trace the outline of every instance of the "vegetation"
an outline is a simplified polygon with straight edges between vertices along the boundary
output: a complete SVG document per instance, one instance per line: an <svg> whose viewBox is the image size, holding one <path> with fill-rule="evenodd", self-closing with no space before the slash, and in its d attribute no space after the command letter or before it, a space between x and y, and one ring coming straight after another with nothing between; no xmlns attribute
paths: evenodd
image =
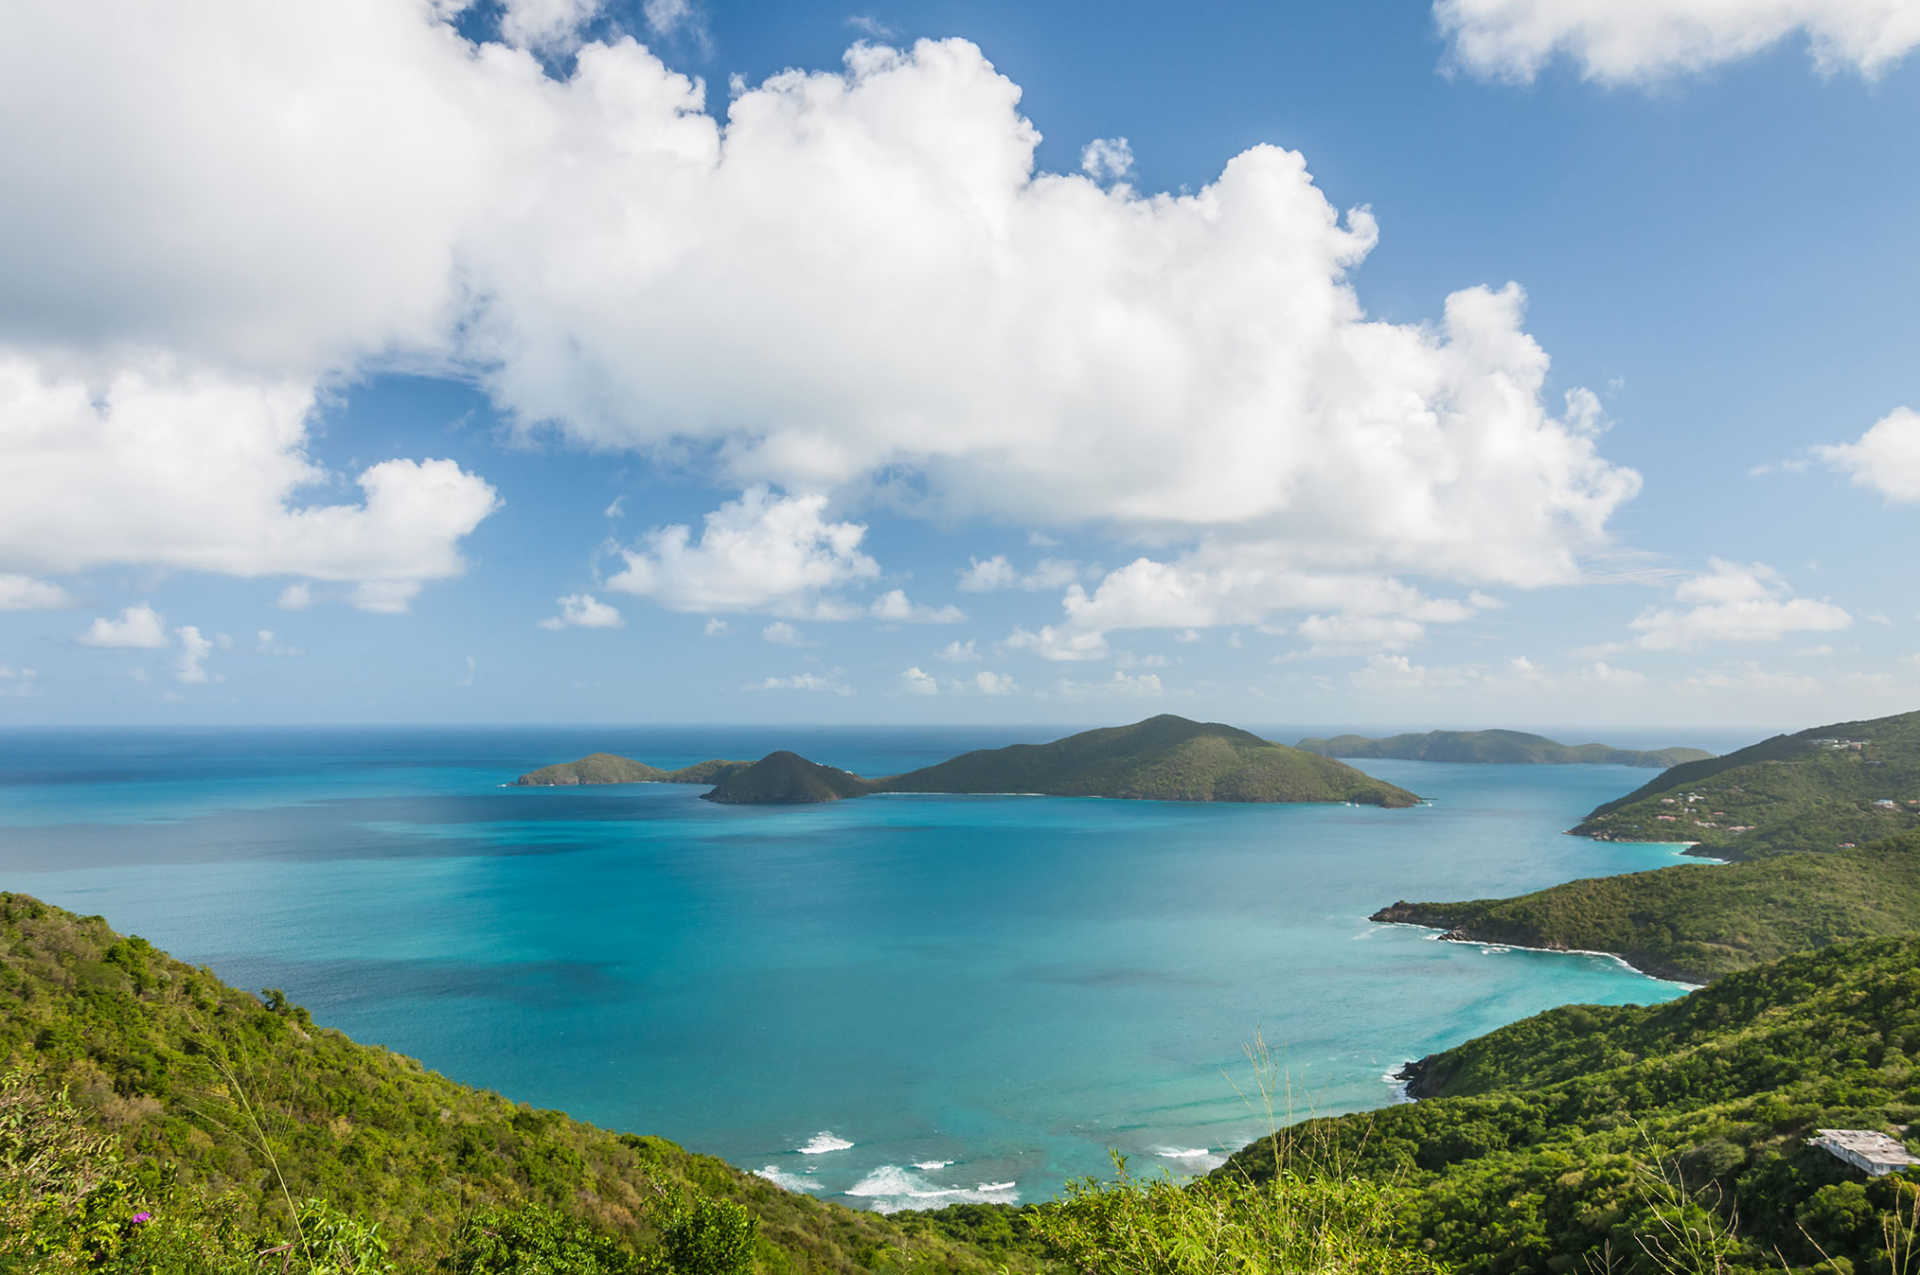
<svg viewBox="0 0 1920 1275"><path fill-rule="evenodd" d="M874 784L849 772L812 762L791 751L775 751L761 760L723 775L712 790L703 796L707 800L730 804L803 804L829 802L864 795L874 790Z"/></svg>
<svg viewBox="0 0 1920 1275"><path fill-rule="evenodd" d="M262 1270L253 1255L272 1249L294 1269L314 1272L460 1270L734 1272L740 1252L760 1271L988 1271L1021 1254L989 1257L917 1216L890 1219L807 1198L656 1138L615 1134L454 1083L395 1053L354 1043L271 990L262 1002L129 936L19 894L0 894L0 1069L13 1068L0 1095L0 1272L70 1269L184 1271ZM599 1266L534 1257L592 1251Z"/></svg>
<svg viewBox="0 0 1920 1275"><path fill-rule="evenodd" d="M1566 745L1538 735L1508 730L1440 731L1372 738L1349 734L1328 738L1307 738L1297 744L1300 749L1331 757L1356 758L1384 758L1459 763L1556 764L1588 763L1663 768L1711 758L1713 754L1696 748L1672 747L1655 750L1627 750L1599 744Z"/></svg>
<svg viewBox="0 0 1920 1275"><path fill-rule="evenodd" d="M1563 1007L1509 1026L1415 1064L1415 1104L1296 1125L1239 1153L1214 1177L1263 1181L1304 1147L1345 1174L1393 1188L1399 1233L1426 1255L1464 1275L1522 1272L1798 1271L1882 1275L1914 1269L1920 1188L1910 1175L1868 1179L1805 1142L1820 1127L1866 1128L1897 1134L1920 1114L1920 936L1840 945L1726 977L1680 1000L1653 1007Z"/></svg>
<svg viewBox="0 0 1920 1275"><path fill-rule="evenodd" d="M520 786L566 786L638 783L714 784L731 771L748 766L747 762L716 760L705 761L674 770L663 770L633 759L609 753L595 753L575 761L547 766L519 776L514 782Z"/></svg>
<svg viewBox="0 0 1920 1275"><path fill-rule="evenodd" d="M1635 791L1592 811L1572 832L1605 840L1698 842L1701 853L1732 860L1866 844L1920 826L1920 712L1872 720L1837 723L1771 739L1727 755L1674 767Z"/></svg>
<svg viewBox="0 0 1920 1275"><path fill-rule="evenodd" d="M1340 801L1395 807L1415 805L1416 795L1332 760L1264 740L1248 732L1216 723L1199 723L1171 715L1161 715L1131 725L1085 732L1049 743L970 752L934 766L877 782L880 791L922 793L1023 793L1183 801L1283 802Z"/></svg>
<svg viewBox="0 0 1920 1275"><path fill-rule="evenodd" d="M1719 867L1685 865L1611 877L1578 880L1514 898L1451 903L1397 903L1372 915L1374 921L1410 923L1447 930L1445 937L1539 948L1607 951L1658 977L1700 982L1784 956L1845 940L1908 933L1920 926L1920 833L1907 833L1863 848L1787 855Z"/></svg>

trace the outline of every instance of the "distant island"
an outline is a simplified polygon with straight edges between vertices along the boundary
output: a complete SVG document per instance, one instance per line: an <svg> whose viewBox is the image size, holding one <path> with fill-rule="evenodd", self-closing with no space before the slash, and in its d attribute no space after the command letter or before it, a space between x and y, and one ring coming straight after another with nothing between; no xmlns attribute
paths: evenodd
<svg viewBox="0 0 1920 1275"><path fill-rule="evenodd" d="M1023 794L1201 802L1346 802L1400 808L1417 804L1417 795L1329 758L1275 743L1235 727L1162 714L1130 725L1088 731L1047 743L975 751L902 775L868 779L782 750L753 763L711 762L671 772L605 753L524 774L515 782L524 786L651 782L711 782L707 799L726 804L811 804L876 794ZM700 778L691 777L703 767L713 768Z"/></svg>
<svg viewBox="0 0 1920 1275"><path fill-rule="evenodd" d="M1920 914L1920 712L1835 724L1770 739L1728 755L1674 767L1635 792L1595 809L1571 832L1605 841L1689 841L1688 853L1735 861L1723 867L1676 866L1618 876L1573 881L1514 898L1441 903L1397 902L1374 913L1372 920L1441 928L1446 938L1547 949L1606 951L1658 976L1701 982L1786 955L1846 940L1906 933Z"/></svg>
<svg viewBox="0 0 1920 1275"><path fill-rule="evenodd" d="M1306 738L1295 746L1323 756L1346 758L1379 758L1457 763L1551 764L1608 764L1662 769L1711 758L1714 754L1697 748L1673 747L1654 750L1629 750L1598 744L1566 745L1539 735L1499 729L1472 731L1437 731L1372 738L1349 734L1326 738Z"/></svg>

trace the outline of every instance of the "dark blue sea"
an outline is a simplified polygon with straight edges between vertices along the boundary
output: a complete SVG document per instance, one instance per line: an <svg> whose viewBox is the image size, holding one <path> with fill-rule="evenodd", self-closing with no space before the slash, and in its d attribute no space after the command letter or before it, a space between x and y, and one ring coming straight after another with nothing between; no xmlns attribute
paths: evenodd
<svg viewBox="0 0 1920 1275"><path fill-rule="evenodd" d="M1246 1050L1262 1039L1282 1071L1278 1119L1380 1106L1395 1098L1387 1073L1406 1060L1562 1002L1653 1002L1682 992L1603 957L1494 950L1365 920L1385 902L1506 895L1569 879L1671 864L1677 846L1602 844L1561 835L1589 808L1644 783L1654 772L1602 766L1470 766L1374 761L1363 768L1432 799L1417 809L1172 804L1026 797L879 797L803 809L717 807L685 785L523 790L507 786L520 771L604 749L669 766L785 748L866 774L897 772L973 747L1052 737L1056 730L470 729L29 731L0 735L0 886L107 919L245 988L280 987L324 1024L404 1052L453 1078L617 1129L657 1133L824 1198L884 1209L1050 1198L1069 1177L1107 1171L1109 1147L1177 1174L1201 1170L1270 1127Z"/></svg>

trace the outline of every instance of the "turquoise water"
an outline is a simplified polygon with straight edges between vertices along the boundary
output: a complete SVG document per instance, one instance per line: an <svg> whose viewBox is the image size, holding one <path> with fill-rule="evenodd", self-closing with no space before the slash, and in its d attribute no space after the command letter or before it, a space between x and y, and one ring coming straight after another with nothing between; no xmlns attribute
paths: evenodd
<svg viewBox="0 0 1920 1275"><path fill-rule="evenodd" d="M671 766L711 756L757 756L780 744L863 773L884 773L1042 731L734 731L27 732L0 737L0 885L107 919L244 987L279 986L323 1023L413 1055L452 1077L619 1129L658 1133L827 1198L884 1208L1050 1197L1069 1176L1106 1171L1108 1147L1177 1172L1199 1169L1266 1130L1244 1048L1261 1037L1287 1073L1282 1117L1377 1107L1394 1097L1384 1074L1403 1061L1559 1003L1655 1002L1681 991L1604 959L1438 943L1426 931L1368 924L1366 914L1391 900L1481 897L1673 862L1676 847L1601 844L1560 835L1585 811L1646 781L1651 772L1612 767L1506 767L1370 761L1364 768L1433 800L1405 812L1342 806L1213 806L1039 798L886 797L796 809L718 807L680 785L548 790L501 787L522 769L606 747Z"/></svg>

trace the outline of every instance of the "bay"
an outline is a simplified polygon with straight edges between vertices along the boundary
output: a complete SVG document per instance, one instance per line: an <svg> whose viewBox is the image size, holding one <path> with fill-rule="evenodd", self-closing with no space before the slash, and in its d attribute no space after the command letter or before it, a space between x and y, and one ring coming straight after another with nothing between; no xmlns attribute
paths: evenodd
<svg viewBox="0 0 1920 1275"><path fill-rule="evenodd" d="M326 1025L409 1054L454 1078L617 1129L656 1133L824 1197L880 1209L1049 1198L1069 1177L1107 1171L1109 1148L1174 1173L1197 1172L1282 1120L1380 1106L1395 1097L1385 1073L1409 1059L1559 1003L1651 1003L1684 991L1601 958L1439 943L1427 932L1365 921L1393 899L1479 898L1673 862L1678 846L1600 844L1561 835L1585 811L1644 782L1652 772L1604 766L1472 766L1380 761L1362 767L1431 799L1412 811L1329 805L1192 805L1023 797L882 797L807 808L716 807L684 785L532 790L505 786L522 770L606 748L667 766L786 748L870 775L905 770L969 748L1054 737L1055 729L828 730L744 728L26 731L0 736L0 886L95 914L245 988L279 987ZM1279 1070L1271 1101L1262 1098L1248 1054L1261 1041Z"/></svg>

